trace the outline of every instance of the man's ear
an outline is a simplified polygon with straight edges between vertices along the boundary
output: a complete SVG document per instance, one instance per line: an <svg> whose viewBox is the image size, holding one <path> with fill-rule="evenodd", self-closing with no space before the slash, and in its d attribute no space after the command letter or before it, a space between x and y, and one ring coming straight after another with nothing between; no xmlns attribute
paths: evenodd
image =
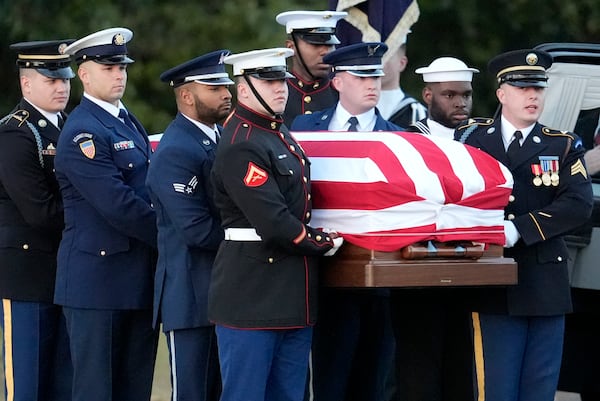
<svg viewBox="0 0 600 401"><path fill-rule="evenodd" d="M427 84L423 89L422 92L422 97L425 104L430 105L432 101L433 93L431 89Z"/></svg>

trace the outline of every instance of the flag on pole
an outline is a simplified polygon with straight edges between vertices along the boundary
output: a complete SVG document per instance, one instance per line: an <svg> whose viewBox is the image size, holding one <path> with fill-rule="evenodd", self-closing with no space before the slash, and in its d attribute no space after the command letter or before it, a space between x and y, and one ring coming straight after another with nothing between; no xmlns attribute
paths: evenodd
<svg viewBox="0 0 600 401"><path fill-rule="evenodd" d="M292 133L310 158L313 207L311 225L341 232L347 242L366 248L381 251L394 251L419 241L471 241L503 245L505 240L503 224L505 207L512 191L513 181L510 171L487 153L453 140L412 133L362 132L298 132Z"/></svg>
<svg viewBox="0 0 600 401"><path fill-rule="evenodd" d="M329 6L331 10L348 12L348 16L338 22L336 35L340 40L340 47L359 42L385 42L390 49L398 49L404 42L406 36L409 32L412 25L418 20L420 13L418 5L416 0L329 0ZM384 63L387 58L384 54Z"/></svg>

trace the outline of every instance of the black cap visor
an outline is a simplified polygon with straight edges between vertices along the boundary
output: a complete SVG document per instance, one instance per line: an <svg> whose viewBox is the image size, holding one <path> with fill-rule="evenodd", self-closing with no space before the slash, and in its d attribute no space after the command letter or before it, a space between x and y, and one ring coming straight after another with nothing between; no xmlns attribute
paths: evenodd
<svg viewBox="0 0 600 401"><path fill-rule="evenodd" d="M534 74L507 74L499 78L499 85L506 83L512 86L519 87L538 87L545 88L548 86L547 82L548 78L545 74L541 74L538 72Z"/></svg>
<svg viewBox="0 0 600 401"><path fill-rule="evenodd" d="M293 75L288 72L286 66L274 66L270 67L265 67L259 68L247 69L243 71L243 75L248 75L253 77L257 79L266 80L284 80L287 78L293 78Z"/></svg>

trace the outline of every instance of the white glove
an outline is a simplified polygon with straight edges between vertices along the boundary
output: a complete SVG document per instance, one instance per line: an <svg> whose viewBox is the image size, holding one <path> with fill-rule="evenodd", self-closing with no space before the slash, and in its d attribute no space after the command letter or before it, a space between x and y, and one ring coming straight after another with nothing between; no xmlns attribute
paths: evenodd
<svg viewBox="0 0 600 401"><path fill-rule="evenodd" d="M343 237L336 237L338 238L333 238L333 242L334 244L333 248L332 248L323 255L326 256L333 256L341 246L343 243Z"/></svg>
<svg viewBox="0 0 600 401"><path fill-rule="evenodd" d="M505 244L504 246L505 248L509 248L513 247L520 238L520 235L513 222L511 221L505 220L504 223Z"/></svg>

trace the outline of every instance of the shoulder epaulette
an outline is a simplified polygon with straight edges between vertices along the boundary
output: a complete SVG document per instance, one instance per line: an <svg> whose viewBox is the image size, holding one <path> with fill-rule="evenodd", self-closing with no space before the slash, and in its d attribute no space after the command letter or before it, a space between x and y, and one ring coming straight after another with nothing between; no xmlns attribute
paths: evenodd
<svg viewBox="0 0 600 401"><path fill-rule="evenodd" d="M460 125L455 129L460 130L468 128L472 126L488 126L493 124L494 123L494 119L490 118L470 118Z"/></svg>
<svg viewBox="0 0 600 401"><path fill-rule="evenodd" d="M541 132L545 135L552 136L560 136L567 137L573 140L575 139L575 135L571 132L567 131L558 130L547 127L543 127Z"/></svg>
<svg viewBox="0 0 600 401"><path fill-rule="evenodd" d="M30 115L28 111L23 109L14 112L8 115L0 121L7 124L12 120L16 120L18 123L19 127L26 123L26 122Z"/></svg>

